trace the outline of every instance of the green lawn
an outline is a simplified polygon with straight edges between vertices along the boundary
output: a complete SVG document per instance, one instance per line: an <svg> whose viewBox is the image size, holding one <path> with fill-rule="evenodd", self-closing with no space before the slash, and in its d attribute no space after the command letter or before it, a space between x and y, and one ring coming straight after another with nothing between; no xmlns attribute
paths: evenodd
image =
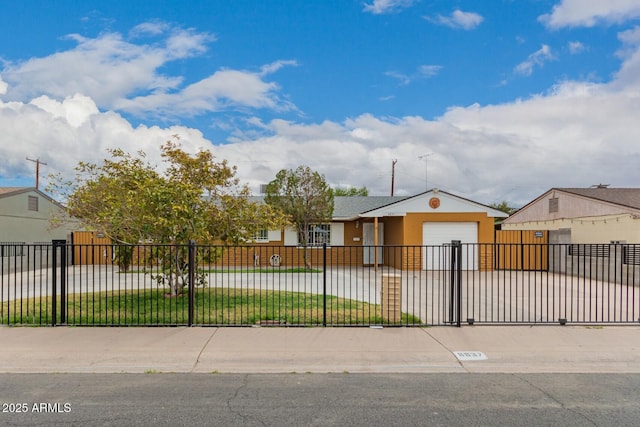
<svg viewBox="0 0 640 427"><path fill-rule="evenodd" d="M323 325L323 295L294 292L264 291L249 289L211 288L197 288L195 298L194 324L211 325L253 325L258 324ZM110 292L70 295L66 303L66 324L73 325L183 325L188 323L188 295L169 297L165 295L166 289L160 288L150 290ZM380 325L391 323L381 318L381 306L332 296L326 296L326 324L331 325ZM51 324L51 297L14 301L0 305L0 324ZM420 320L414 316L402 314L402 324L420 324ZM61 323L60 300L58 296L58 318L57 323Z"/></svg>

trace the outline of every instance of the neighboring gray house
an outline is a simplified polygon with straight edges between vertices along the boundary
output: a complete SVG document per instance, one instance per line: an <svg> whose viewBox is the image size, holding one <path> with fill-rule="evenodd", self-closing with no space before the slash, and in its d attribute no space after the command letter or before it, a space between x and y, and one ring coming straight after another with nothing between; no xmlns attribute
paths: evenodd
<svg viewBox="0 0 640 427"><path fill-rule="evenodd" d="M43 242L50 242L54 239L68 239L71 232L78 227L77 223L69 219L63 206L44 193L34 188L24 187L0 187L0 242L22 242L26 243ZM63 220L59 227L52 228L50 221L53 217Z"/></svg>
<svg viewBox="0 0 640 427"><path fill-rule="evenodd" d="M502 230L563 230L565 235L570 235L570 243L640 243L640 188L609 188L605 186L598 186L594 188L552 188L519 210L504 221L502 225Z"/></svg>

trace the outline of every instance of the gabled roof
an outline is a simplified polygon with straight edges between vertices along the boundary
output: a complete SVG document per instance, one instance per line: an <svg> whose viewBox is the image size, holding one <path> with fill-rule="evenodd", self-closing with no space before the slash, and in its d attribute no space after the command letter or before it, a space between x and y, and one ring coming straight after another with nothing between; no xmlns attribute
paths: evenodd
<svg viewBox="0 0 640 427"><path fill-rule="evenodd" d="M365 217L388 216L402 216L408 212L440 212L444 213L461 212L485 212L489 217L500 218L505 218L509 216L506 213L486 205L437 189L433 189L413 196L407 197L389 204L363 212L360 216ZM442 198L442 206L427 209L428 204L427 200L431 197Z"/></svg>
<svg viewBox="0 0 640 427"><path fill-rule="evenodd" d="M636 209L640 209L640 188L612 188L598 187L596 188L557 188L556 190L578 195L596 200L603 201L619 205Z"/></svg>
<svg viewBox="0 0 640 427"><path fill-rule="evenodd" d="M549 197L549 195L556 193L564 193L567 197L571 196L586 199L595 206L596 204L609 206L607 214L620 213L627 213L640 211L640 188L612 188L604 187L582 188L562 188L554 187L543 193L511 215L504 223L516 223L524 217L524 222L531 220L540 220L543 218L537 218L535 212L533 217L527 217L528 213L537 206L539 202ZM591 215L592 213L585 211L583 214L575 216L570 215L571 218ZM604 214L601 212L593 215L599 215ZM561 218L557 216L555 219Z"/></svg>
<svg viewBox="0 0 640 427"><path fill-rule="evenodd" d="M51 203L57 206L62 209L66 209L63 205L55 200L50 196L37 189L34 187L0 187L0 198L10 197L13 196L30 192L34 192Z"/></svg>
<svg viewBox="0 0 640 427"><path fill-rule="evenodd" d="M361 213L365 212L403 200L410 196L334 196L334 206L333 219L337 221L346 221L358 219ZM264 203L264 196L251 196L249 199L254 202L260 203Z"/></svg>
<svg viewBox="0 0 640 427"><path fill-rule="evenodd" d="M395 216L406 208L408 203L430 196L441 196L448 199L467 206L477 212L482 211L486 212L491 217L500 217L505 218L509 215L505 213L485 205L439 190L432 190L413 196L334 196L333 221L352 221L363 217L386 216ZM264 196L252 196L249 200L260 203L264 202ZM418 209L418 211L427 211L428 205L425 200Z"/></svg>
<svg viewBox="0 0 640 427"><path fill-rule="evenodd" d="M336 196L334 199L334 211L333 218L336 220L354 220L359 217L360 214L386 206L390 205L409 198L409 196Z"/></svg>
<svg viewBox="0 0 640 427"><path fill-rule="evenodd" d="M26 192L33 190L35 190L35 188L27 187L0 187L0 197L5 197Z"/></svg>

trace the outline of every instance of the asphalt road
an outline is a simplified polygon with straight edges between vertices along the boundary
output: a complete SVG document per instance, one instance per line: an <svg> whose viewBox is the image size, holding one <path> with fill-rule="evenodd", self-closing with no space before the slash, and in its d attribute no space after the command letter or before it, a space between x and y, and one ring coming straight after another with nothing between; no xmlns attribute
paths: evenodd
<svg viewBox="0 0 640 427"><path fill-rule="evenodd" d="M640 421L640 374L352 374L348 373L326 374L162 374L151 372L144 374L0 374L0 425L165 426L194 425L229 426L405 426L495 426L499 425L520 426L556 425L560 426L637 426Z"/></svg>

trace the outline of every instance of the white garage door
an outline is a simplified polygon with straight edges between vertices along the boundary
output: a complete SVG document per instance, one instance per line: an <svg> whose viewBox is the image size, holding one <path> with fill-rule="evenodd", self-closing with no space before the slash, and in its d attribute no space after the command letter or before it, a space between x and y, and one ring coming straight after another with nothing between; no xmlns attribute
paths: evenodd
<svg viewBox="0 0 640 427"><path fill-rule="evenodd" d="M449 269L450 265L450 246L452 240L460 240L463 244L468 243L474 244L478 242L478 224L474 222L425 222L423 225L423 245L427 247L423 249L423 269L430 270L440 270ZM463 245L462 252L462 270L477 270L478 266L478 250L477 245Z"/></svg>

